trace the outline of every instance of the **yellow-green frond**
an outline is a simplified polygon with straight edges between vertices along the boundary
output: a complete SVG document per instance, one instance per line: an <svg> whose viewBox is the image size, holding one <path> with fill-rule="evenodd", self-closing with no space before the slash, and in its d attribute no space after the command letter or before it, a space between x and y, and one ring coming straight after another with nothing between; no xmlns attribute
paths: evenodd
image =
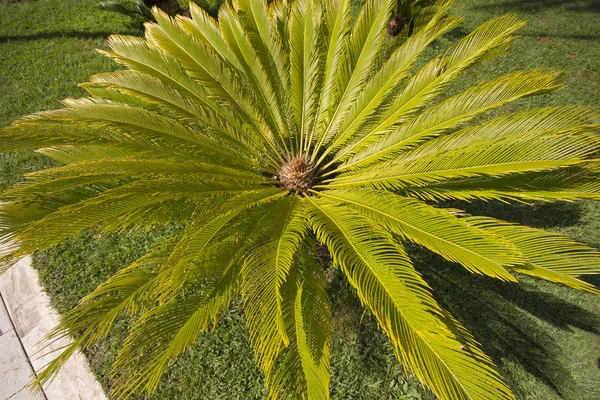
<svg viewBox="0 0 600 400"><path fill-rule="evenodd" d="M335 263L342 269L364 305L373 313L390 339L400 359L404 361L418 377L430 387L437 396L446 399L515 399L510 390L496 371L492 362L481 350L478 344L464 329L460 329L460 335L450 328L456 323L435 301L428 286L414 269L403 248L368 219L343 206L338 206L318 198L309 200L312 207L308 217L312 227L321 242L327 244Z"/></svg>

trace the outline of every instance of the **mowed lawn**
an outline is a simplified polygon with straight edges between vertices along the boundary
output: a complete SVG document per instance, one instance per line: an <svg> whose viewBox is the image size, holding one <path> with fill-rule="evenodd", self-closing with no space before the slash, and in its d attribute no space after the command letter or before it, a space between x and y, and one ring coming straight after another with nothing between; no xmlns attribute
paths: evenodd
<svg viewBox="0 0 600 400"><path fill-rule="evenodd" d="M523 278L521 285L501 284L465 273L455 266L416 248L411 248L419 269L434 288L437 296L480 340L520 399L575 399L588 400L600 398L600 298L556 285ZM85 95L76 83L86 81L91 74L119 67L95 52L94 48L103 48L109 33L137 34L123 17L99 10L96 0L31 0L13 4L0 3L0 128L19 117L36 111L60 107L60 99ZM458 90L492 77L519 69L542 67L563 69L565 88L553 94L523 100L517 106L522 108L564 104L600 105L600 1L536 0L457 0L452 12L466 19L464 24L434 45L434 50L441 51L485 20L508 13L514 13L529 21L509 54L469 70L451 90ZM334 270L329 290L332 310L332 394L335 399L430 399L434 398L395 360L390 347L370 316L364 315L352 293ZM199 339L196 345L175 362L168 371L157 393L139 399L260 399L265 397L264 381L254 364L252 352L246 340L242 311L238 300L231 310L223 313L216 328ZM89 231L35 257L35 265L55 306L63 313L111 274L143 253L146 249L177 226L157 232L136 234L121 238ZM600 249L600 202L584 202L511 206L481 203L456 205L474 214L485 214L564 233ZM88 354L92 366L105 388L111 383L110 365L123 339L129 320L121 319L109 337ZM18 181L24 173L46 166L47 160L29 151L0 155L0 191ZM591 277L590 281L600 286L599 277Z"/></svg>

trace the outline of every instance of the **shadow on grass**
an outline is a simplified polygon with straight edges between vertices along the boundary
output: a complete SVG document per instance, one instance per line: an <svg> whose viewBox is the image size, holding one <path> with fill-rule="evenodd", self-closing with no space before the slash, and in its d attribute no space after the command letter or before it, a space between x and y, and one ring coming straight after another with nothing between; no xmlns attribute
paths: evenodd
<svg viewBox="0 0 600 400"><path fill-rule="evenodd" d="M481 4L474 7L476 9L492 11L496 9L508 11L537 11L545 9L562 8L572 11L595 12L600 12L600 0L580 0L582 1L572 0L508 0L506 1L495 1L488 4Z"/></svg>
<svg viewBox="0 0 600 400"><path fill-rule="evenodd" d="M525 37L540 38L561 39L572 40L593 41L600 40L600 35L591 35L569 34L559 34L539 32L524 32L519 35Z"/></svg>
<svg viewBox="0 0 600 400"><path fill-rule="evenodd" d="M526 29L518 32L518 36L529 38L536 38L559 39L570 40L593 41L600 40L600 35L588 34L580 34L558 33L551 32L529 31ZM461 39L472 32L461 25L447 33L445 37L451 40L456 40ZM505 12L510 12L514 10L508 10Z"/></svg>
<svg viewBox="0 0 600 400"><path fill-rule="evenodd" d="M600 274L596 275L586 275L581 277L581 279L587 282L596 286L600 287Z"/></svg>
<svg viewBox="0 0 600 400"><path fill-rule="evenodd" d="M598 334L600 330L600 318L595 314L545 291L541 291L524 280L520 284L506 283L473 274L434 255L417 248L411 248L411 255L416 261L416 266L433 289L439 302L466 326L482 344L485 352L502 368L514 363L521 365L526 371L550 387L555 393L566 398L573 394L571 390L578 390L573 376L561 359L563 350L540 320L544 321L558 328L568 330L575 328ZM521 382L512 381L511 386L517 389Z"/></svg>
<svg viewBox="0 0 600 400"><path fill-rule="evenodd" d="M140 32L132 30L131 31L115 32L102 31L96 32L83 32L75 31L59 32L61 31L53 32L42 32L34 34L22 35L10 35L0 36L0 44L15 41L28 41L48 39L73 38L86 39L104 39L113 34L135 34Z"/></svg>
<svg viewBox="0 0 600 400"><path fill-rule="evenodd" d="M569 227L577 224L582 213L580 204L572 202L561 202L551 203L535 202L531 205L514 203L508 204L497 201L474 201L470 202L458 201L450 201L439 204L443 207L457 208L463 210L472 215L479 216L487 216L511 222L542 229Z"/></svg>

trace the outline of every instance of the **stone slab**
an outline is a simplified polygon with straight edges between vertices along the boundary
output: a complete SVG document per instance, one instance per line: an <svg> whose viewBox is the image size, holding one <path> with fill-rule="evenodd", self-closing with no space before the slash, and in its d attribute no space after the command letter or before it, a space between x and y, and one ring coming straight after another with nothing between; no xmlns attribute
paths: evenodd
<svg viewBox="0 0 600 400"><path fill-rule="evenodd" d="M22 390L22 391L16 393L7 399L3 399L6 400L46 400L46 399L43 394L39 393L38 393L34 395L30 393L30 392L26 390Z"/></svg>
<svg viewBox="0 0 600 400"><path fill-rule="evenodd" d="M45 336L53 327L57 325L60 317L56 311L51 308L48 297L39 284L37 273L31 266L31 258L27 257L15 264L10 269L0 276L0 289L16 331L21 340L35 371L38 372L60 352L50 352L69 343L67 339L55 342L47 347L43 340ZM85 357L77 351L58 373L55 379L49 384L44 386L44 393L48 400L78 400L82 399L103 400L107 399L101 386L90 370Z"/></svg>
<svg viewBox="0 0 600 400"><path fill-rule="evenodd" d="M4 334L13 330L13 327L11 321L2 301L0 299L0 337Z"/></svg>
<svg viewBox="0 0 600 400"><path fill-rule="evenodd" d="M0 336L0 399L9 399L13 400L17 399L28 400L45 400L44 394L38 393L35 395L31 394L26 386L34 377L33 371L23 350L15 331L11 330ZM0 303L0 309L5 307Z"/></svg>

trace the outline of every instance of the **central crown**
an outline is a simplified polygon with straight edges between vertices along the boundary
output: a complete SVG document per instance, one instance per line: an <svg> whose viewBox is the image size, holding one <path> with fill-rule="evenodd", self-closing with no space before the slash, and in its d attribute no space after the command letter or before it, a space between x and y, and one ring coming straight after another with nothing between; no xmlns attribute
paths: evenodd
<svg viewBox="0 0 600 400"><path fill-rule="evenodd" d="M279 174L279 179L282 185L286 188L300 192L306 192L312 185L315 179L315 167L307 158L305 154L300 154L288 159L281 167Z"/></svg>

